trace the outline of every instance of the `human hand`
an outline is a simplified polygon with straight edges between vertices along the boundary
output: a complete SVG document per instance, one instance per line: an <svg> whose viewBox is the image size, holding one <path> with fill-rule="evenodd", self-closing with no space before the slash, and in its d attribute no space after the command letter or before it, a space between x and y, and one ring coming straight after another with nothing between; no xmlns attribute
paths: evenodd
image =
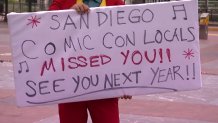
<svg viewBox="0 0 218 123"><path fill-rule="evenodd" d="M132 96L128 95L125 95L119 98L124 99L126 100L129 99L132 99Z"/></svg>
<svg viewBox="0 0 218 123"><path fill-rule="evenodd" d="M89 8L86 4L82 3L78 3L80 4L75 4L70 8L76 10L77 12L81 14L86 13L88 13L90 9Z"/></svg>

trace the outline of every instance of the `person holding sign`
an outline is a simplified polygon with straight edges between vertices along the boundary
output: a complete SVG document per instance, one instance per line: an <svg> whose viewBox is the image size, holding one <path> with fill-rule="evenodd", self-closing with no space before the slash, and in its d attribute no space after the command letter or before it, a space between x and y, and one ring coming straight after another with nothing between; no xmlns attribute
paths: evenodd
<svg viewBox="0 0 218 123"><path fill-rule="evenodd" d="M110 99L105 99L88 101L78 102L73 102L69 103L59 104L59 111L60 123L86 123L88 117L87 113L87 109L89 110L93 123L119 123L119 117L118 102L118 98L112 98ZM77 11L80 14L89 12L89 8L92 7L109 6L120 5L124 5L124 2L121 0L54 0L49 8L49 10L56 10L73 9ZM120 98L125 99L129 99L133 98L130 96L126 96L126 95Z"/></svg>

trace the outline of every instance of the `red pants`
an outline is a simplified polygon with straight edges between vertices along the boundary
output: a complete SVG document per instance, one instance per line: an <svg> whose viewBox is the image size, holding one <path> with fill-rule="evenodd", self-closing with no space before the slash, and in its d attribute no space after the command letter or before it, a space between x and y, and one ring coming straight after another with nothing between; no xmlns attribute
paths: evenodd
<svg viewBox="0 0 218 123"><path fill-rule="evenodd" d="M91 118L93 123L119 123L119 113L118 104L118 100L117 98L113 98L111 99L106 99L89 101L79 102L67 103L63 104L59 104L59 111L60 123L87 123L88 116L87 112L87 108L89 110Z"/></svg>

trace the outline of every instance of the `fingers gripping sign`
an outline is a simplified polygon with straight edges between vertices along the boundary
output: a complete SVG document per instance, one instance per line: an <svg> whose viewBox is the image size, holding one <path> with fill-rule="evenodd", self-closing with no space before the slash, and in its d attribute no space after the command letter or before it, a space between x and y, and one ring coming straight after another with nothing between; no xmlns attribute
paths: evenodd
<svg viewBox="0 0 218 123"><path fill-rule="evenodd" d="M79 3L75 4L70 8L76 10L79 14L88 13L89 12L89 8L86 4L82 3Z"/></svg>

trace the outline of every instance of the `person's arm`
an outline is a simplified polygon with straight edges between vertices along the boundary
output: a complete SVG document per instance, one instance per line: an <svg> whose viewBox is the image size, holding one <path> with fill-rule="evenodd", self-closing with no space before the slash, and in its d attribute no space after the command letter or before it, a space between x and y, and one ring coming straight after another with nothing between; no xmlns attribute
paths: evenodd
<svg viewBox="0 0 218 123"><path fill-rule="evenodd" d="M89 7L85 4L83 3L73 4L73 1L65 0L53 0L52 4L50 5L49 10L58 10L69 9L73 9L77 11L79 13L84 13L89 12Z"/></svg>
<svg viewBox="0 0 218 123"><path fill-rule="evenodd" d="M53 0L52 4L49 6L49 10L63 10L64 9L63 6L66 1L67 0Z"/></svg>
<svg viewBox="0 0 218 123"><path fill-rule="evenodd" d="M78 3L80 4L75 4L70 8L75 10L79 13L85 13L89 12L89 8L86 4L82 3Z"/></svg>
<svg viewBox="0 0 218 123"><path fill-rule="evenodd" d="M106 2L107 6L111 6L124 5L125 4L123 0L106 0Z"/></svg>
<svg viewBox="0 0 218 123"><path fill-rule="evenodd" d="M124 5L125 4L123 0L116 0L116 5Z"/></svg>

